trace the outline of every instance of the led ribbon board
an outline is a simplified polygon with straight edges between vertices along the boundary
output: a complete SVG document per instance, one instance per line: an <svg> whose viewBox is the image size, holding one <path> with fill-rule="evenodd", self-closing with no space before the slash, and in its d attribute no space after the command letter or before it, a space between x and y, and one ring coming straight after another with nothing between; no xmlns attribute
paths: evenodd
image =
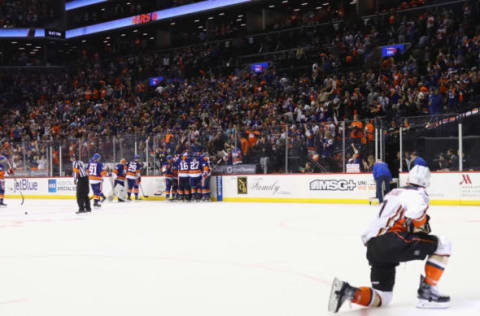
<svg viewBox="0 0 480 316"><path fill-rule="evenodd" d="M180 16L219 8L252 1L253 0L207 0L173 8L166 9L124 18L97 24L73 29L67 30L65 35L66 39L93 34L96 33L130 26L168 19Z"/></svg>
<svg viewBox="0 0 480 316"><path fill-rule="evenodd" d="M0 29L0 38L44 38L45 36L45 29L25 28L13 28L11 29Z"/></svg>
<svg viewBox="0 0 480 316"><path fill-rule="evenodd" d="M65 11L73 10L79 8L95 4L100 3L106 2L109 0L73 0L75 1L70 1L65 3Z"/></svg>

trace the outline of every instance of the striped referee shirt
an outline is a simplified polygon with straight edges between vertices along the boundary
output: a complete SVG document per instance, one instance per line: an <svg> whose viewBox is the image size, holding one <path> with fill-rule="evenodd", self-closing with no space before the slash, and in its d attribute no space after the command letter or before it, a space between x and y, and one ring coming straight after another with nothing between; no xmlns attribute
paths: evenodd
<svg viewBox="0 0 480 316"><path fill-rule="evenodd" d="M80 176L80 178L87 177L87 174L85 165L82 161L78 160L77 160L73 162L73 171L74 179L77 180Z"/></svg>

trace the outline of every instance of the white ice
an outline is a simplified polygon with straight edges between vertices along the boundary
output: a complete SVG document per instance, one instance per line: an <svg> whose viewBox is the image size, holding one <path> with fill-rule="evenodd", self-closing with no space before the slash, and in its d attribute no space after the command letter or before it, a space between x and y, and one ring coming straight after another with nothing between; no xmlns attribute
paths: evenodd
<svg viewBox="0 0 480 316"><path fill-rule="evenodd" d="M75 215L76 205L74 200L28 200L21 207L19 200L7 200L8 208L0 209L0 316L45 315L51 316L80 315L157 315L174 316L179 315L238 316L328 315L327 303L332 279L336 276L358 286L369 285L369 269L359 235L377 209L372 205L348 205L225 203L177 203L142 201L125 204L105 203L101 209L85 215ZM452 296L452 307L447 310L419 310L415 308L416 291L424 263L414 262L398 266L393 302L388 307L370 310L345 304L338 314L353 316L480 315L480 277L477 271L480 258L480 207L445 207L433 206L430 211L433 233L447 236L453 241L454 253L439 285L442 291Z"/></svg>

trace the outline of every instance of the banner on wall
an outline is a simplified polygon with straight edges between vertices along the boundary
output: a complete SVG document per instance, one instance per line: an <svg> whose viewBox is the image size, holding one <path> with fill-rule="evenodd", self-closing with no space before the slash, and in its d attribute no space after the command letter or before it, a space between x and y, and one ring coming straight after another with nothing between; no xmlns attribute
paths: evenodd
<svg viewBox="0 0 480 316"><path fill-rule="evenodd" d="M214 175L215 174L256 174L256 165L254 164L240 164L236 165L223 165L215 166L213 170Z"/></svg>
<svg viewBox="0 0 480 316"><path fill-rule="evenodd" d="M430 181L430 185L427 190L431 200L434 204L465 204L480 205L480 172L432 172ZM400 185L406 185L408 177L408 173L400 173Z"/></svg>
<svg viewBox="0 0 480 316"><path fill-rule="evenodd" d="M296 200L301 201L305 200L318 201L324 201L359 200L359 199L367 201L369 197L375 196L376 185L371 174L316 174L300 175L296 175L264 175L242 176L223 176L223 199L227 201L230 200L246 200L251 199L275 201L290 200Z"/></svg>

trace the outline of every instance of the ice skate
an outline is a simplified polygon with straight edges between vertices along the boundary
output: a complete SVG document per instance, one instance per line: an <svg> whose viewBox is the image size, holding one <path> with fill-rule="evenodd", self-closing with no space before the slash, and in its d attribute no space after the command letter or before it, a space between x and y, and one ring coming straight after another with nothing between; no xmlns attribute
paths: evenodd
<svg viewBox="0 0 480 316"><path fill-rule="evenodd" d="M420 279L420 284L419 288L417 292L418 293L417 297L418 299L417 308L432 309L437 309L448 308L450 305L450 296L440 294L437 287L426 283L422 275Z"/></svg>
<svg viewBox="0 0 480 316"><path fill-rule="evenodd" d="M101 204L97 201L95 201L93 205L95 209L96 208L100 208L101 206Z"/></svg>
<svg viewBox="0 0 480 316"><path fill-rule="evenodd" d="M0 203L0 207L7 207L7 203L6 205L3 201L1 202Z"/></svg>
<svg viewBox="0 0 480 316"><path fill-rule="evenodd" d="M348 284L348 283L335 278L332 284L331 290L328 307L328 311L333 313L337 313L343 303L347 300L352 300L354 297L356 289Z"/></svg>
<svg viewBox="0 0 480 316"><path fill-rule="evenodd" d="M102 204L105 200L106 199L105 196L102 196L100 201Z"/></svg>

